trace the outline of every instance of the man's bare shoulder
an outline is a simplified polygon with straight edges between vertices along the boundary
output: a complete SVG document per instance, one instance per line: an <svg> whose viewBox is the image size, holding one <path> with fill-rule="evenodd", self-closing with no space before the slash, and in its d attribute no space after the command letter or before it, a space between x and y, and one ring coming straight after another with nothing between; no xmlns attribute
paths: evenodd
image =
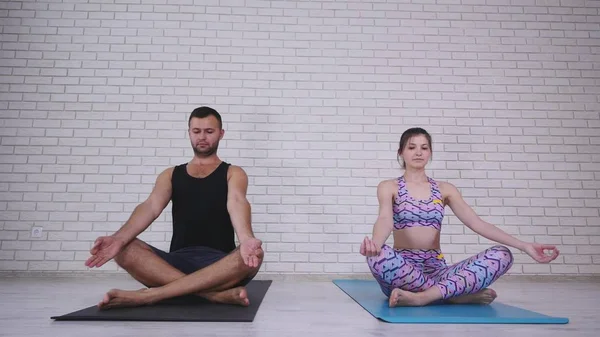
<svg viewBox="0 0 600 337"><path fill-rule="evenodd" d="M157 180L170 180L172 176L175 169L176 168L172 166L162 170L159 174L157 178Z"/></svg>
<svg viewBox="0 0 600 337"><path fill-rule="evenodd" d="M177 167L173 166L171 166L166 168L160 173L163 174L167 174L171 175L175 169Z"/></svg>
<svg viewBox="0 0 600 337"><path fill-rule="evenodd" d="M247 179L247 174L243 168L237 165L231 164L230 163L227 173L227 179L229 180L232 178L238 178Z"/></svg>

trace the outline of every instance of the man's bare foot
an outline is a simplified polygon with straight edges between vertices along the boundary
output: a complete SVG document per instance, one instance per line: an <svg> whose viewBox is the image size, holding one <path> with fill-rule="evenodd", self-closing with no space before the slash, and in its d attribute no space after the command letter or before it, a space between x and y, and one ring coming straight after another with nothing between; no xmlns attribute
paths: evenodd
<svg viewBox="0 0 600 337"><path fill-rule="evenodd" d="M245 306L249 306L249 301L245 287L238 287L219 292L207 293L201 296L212 302L226 304L231 304Z"/></svg>
<svg viewBox="0 0 600 337"><path fill-rule="evenodd" d="M492 289L487 288L473 294L464 295L454 298L448 300L449 303L458 304L482 304L487 305L493 302L497 296L496 292Z"/></svg>
<svg viewBox="0 0 600 337"><path fill-rule="evenodd" d="M130 307L141 306L151 304L151 296L150 289L143 289L136 291L128 291L116 289L112 289L104 295L103 299L99 302L98 307L102 310L118 307Z"/></svg>
<svg viewBox="0 0 600 337"><path fill-rule="evenodd" d="M397 288L394 288L389 298L389 307L406 306L422 306L423 302L419 294Z"/></svg>

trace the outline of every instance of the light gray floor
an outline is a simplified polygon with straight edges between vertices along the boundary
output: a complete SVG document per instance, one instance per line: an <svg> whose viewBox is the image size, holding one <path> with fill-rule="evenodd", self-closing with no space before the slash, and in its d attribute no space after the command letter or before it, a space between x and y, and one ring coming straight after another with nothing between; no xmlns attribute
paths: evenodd
<svg viewBox="0 0 600 337"><path fill-rule="evenodd" d="M577 336L591 336L600 332L600 282L596 280L563 280L559 281L499 280L493 288L498 292L500 301L550 315L570 317L570 323L566 325L421 325L390 324L378 321L342 292L330 281L313 281L275 278L258 312L254 322L250 323L161 322L59 322L51 320L49 316L65 314L96 304L104 292L111 288L134 289L142 288L137 282L123 276L77 277L6 277L0 275L0 336L87 336L248 336L252 337L321 336L383 336L397 337L414 336L475 336L486 333L492 336L526 336L530 337Z"/></svg>

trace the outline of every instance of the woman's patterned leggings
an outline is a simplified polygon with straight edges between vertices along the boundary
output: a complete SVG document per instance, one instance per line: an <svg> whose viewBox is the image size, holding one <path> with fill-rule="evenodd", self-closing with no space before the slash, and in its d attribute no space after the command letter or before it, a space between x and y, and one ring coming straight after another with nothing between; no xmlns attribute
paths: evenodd
<svg viewBox="0 0 600 337"><path fill-rule="evenodd" d="M489 286L510 269L513 263L513 257L511 251L505 246L497 245L487 249L474 256L452 265L448 266L440 250L394 249L384 244L379 255L367 258L367 262L372 273L385 295L389 297L394 288L399 288L403 290L414 292L421 292L433 286L439 287L443 300L462 295L475 293Z"/></svg>

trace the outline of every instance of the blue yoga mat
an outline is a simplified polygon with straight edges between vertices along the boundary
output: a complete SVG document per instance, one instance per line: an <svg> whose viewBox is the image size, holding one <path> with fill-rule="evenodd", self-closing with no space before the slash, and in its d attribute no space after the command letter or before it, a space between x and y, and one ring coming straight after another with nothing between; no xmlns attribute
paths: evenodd
<svg viewBox="0 0 600 337"><path fill-rule="evenodd" d="M569 322L568 318L550 316L494 301L491 305L463 304L436 304L420 307L401 307L389 308L388 299L382 292L375 280L333 280L335 284L373 316L386 322L393 323L417 323L468 324L565 324Z"/></svg>

